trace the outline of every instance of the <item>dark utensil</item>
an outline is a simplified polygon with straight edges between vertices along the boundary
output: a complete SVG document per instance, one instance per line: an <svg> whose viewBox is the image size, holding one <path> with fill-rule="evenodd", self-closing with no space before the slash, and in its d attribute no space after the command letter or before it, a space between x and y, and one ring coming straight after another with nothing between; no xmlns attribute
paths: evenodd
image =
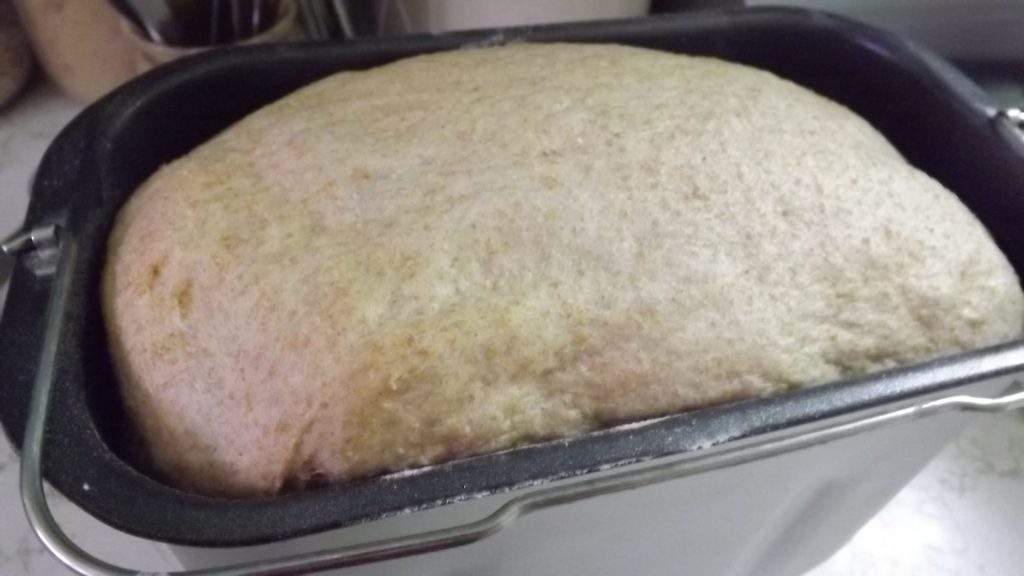
<svg viewBox="0 0 1024 576"><path fill-rule="evenodd" d="M332 25L333 21L330 15L328 6L324 2L324 0L298 0L303 23L309 37L315 40L323 40L332 37Z"/></svg>
<svg viewBox="0 0 1024 576"><path fill-rule="evenodd" d="M144 0L111 0L111 3L119 13L135 26L143 36L154 42L165 42L164 36L160 29L166 19L166 5L161 2L148 2Z"/></svg>
<svg viewBox="0 0 1024 576"><path fill-rule="evenodd" d="M112 5L137 28L141 35L153 42L182 47L195 46L206 46L241 42L262 32L274 24L280 8L279 0L111 0Z"/></svg>

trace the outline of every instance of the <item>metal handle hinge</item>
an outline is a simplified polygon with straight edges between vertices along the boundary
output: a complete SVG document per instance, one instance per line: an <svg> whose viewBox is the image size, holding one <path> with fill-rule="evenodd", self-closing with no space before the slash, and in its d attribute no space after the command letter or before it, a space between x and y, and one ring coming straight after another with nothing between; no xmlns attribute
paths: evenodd
<svg viewBox="0 0 1024 576"><path fill-rule="evenodd" d="M996 115L1004 118L1020 130L1024 131L1024 109L1013 107L1015 108L1008 108L1000 110Z"/></svg>
<svg viewBox="0 0 1024 576"><path fill-rule="evenodd" d="M17 233L0 243L0 252L12 261L19 260L38 277L51 276L55 273L59 254L59 227L54 224L35 227L30 230Z"/></svg>

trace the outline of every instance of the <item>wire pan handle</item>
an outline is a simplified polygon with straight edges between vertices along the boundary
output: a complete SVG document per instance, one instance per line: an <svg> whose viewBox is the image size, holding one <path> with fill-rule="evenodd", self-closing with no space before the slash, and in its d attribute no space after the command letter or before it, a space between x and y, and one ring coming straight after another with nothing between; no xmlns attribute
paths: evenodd
<svg viewBox="0 0 1024 576"><path fill-rule="evenodd" d="M763 439L676 461L625 471L565 485L557 485L513 497L487 517L465 524L378 541L214 568L169 572L145 572L114 565L92 555L71 541L54 519L44 493L41 469L44 433L53 383L53 370L62 323L61 314L70 290L72 268L77 255L76 241L71 235L59 236L59 229L53 226L20 236L20 247L34 245L52 248L58 260L47 310L45 335L30 404L22 450L21 473L21 494L26 515L32 529L48 550L70 569L84 576L239 576L248 575L267 576L314 572L405 557L467 545L497 533L519 517L535 510L645 486L707 471L755 461L914 419L947 412L998 412L1024 407L1024 389L995 398L955 395L842 422L822 421L784 436ZM25 242L26 237L32 240L38 237L40 242Z"/></svg>

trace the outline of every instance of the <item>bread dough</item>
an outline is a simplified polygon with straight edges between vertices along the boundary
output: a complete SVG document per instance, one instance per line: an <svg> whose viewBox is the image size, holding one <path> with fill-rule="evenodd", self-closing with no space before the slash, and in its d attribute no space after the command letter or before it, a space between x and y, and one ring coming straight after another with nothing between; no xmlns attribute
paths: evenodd
<svg viewBox="0 0 1024 576"><path fill-rule="evenodd" d="M979 222L949 191L907 163L872 126L843 107L769 73L721 61L611 45L524 44L416 57L372 70L336 74L267 106L153 175L122 209L111 236L103 289L106 319L126 404L161 470L179 486L212 494L257 496L314 478L332 481L436 462L584 432L601 426L808 386L1014 339L1024 325L1024 297L1014 271Z"/></svg>

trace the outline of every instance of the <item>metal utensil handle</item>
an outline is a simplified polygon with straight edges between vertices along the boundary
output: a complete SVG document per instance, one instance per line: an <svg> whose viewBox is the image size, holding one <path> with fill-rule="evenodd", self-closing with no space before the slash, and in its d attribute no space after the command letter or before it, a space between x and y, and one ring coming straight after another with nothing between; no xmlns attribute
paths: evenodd
<svg viewBox="0 0 1024 576"><path fill-rule="evenodd" d="M111 564L86 552L69 539L54 519L44 493L41 469L45 426L53 383L55 358L62 325L62 315L71 285L71 273L77 254L75 238L67 235L59 239L59 257L47 311L46 330L30 405L22 450L21 471L21 494L26 515L32 529L48 550L70 569L85 576L131 575L206 576L278 575L313 572L404 557L466 545L495 534L520 516L535 510L645 486L707 471L751 462L916 418L952 411L995 412L1024 407L1024 390L993 398L955 395L842 422L824 421L810 424L804 429L787 435L753 441L745 445L729 447L684 459L537 490L512 498L487 517L465 524L385 540L220 567L167 573L138 571Z"/></svg>

